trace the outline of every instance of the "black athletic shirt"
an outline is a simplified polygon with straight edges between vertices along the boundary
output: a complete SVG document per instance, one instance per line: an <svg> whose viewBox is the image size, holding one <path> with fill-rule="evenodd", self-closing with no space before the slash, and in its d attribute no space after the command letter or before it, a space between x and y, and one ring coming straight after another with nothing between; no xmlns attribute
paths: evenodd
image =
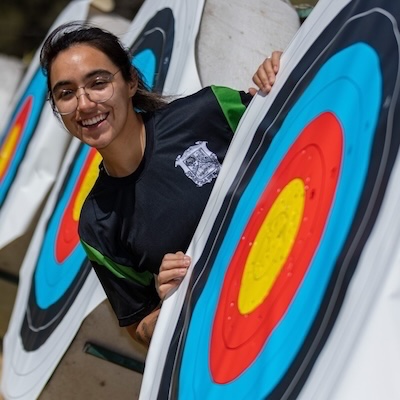
<svg viewBox="0 0 400 400"><path fill-rule="evenodd" d="M212 86L201 90L195 94L172 102L157 112L143 115L146 131L146 145L143 159L137 170L129 176L121 178L109 177L101 164L98 178L83 205L79 225L79 234L84 248L98 276L119 321L120 326L127 326L139 321L153 310L160 300L155 289L154 274L158 273L163 256L167 253L187 250L206 204L237 125L251 99L251 95L223 87Z"/></svg>

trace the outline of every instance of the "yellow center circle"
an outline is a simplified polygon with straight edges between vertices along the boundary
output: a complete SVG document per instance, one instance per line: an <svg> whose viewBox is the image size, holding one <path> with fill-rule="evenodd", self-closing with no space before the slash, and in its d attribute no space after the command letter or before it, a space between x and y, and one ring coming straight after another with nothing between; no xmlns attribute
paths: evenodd
<svg viewBox="0 0 400 400"><path fill-rule="evenodd" d="M287 184L278 195L267 214L255 238L254 243L249 243L252 247L245 265L240 288L238 302L238 306L239 312L243 315L251 313L260 305L264 302L275 282L285 263L294 243L302 221L305 202L305 189L304 182L300 179L296 178Z"/></svg>
<svg viewBox="0 0 400 400"><path fill-rule="evenodd" d="M98 176L98 166L102 159L99 153L97 151L92 160L85 176L73 207L73 220L78 221L80 216L80 214L84 201L88 195L94 184Z"/></svg>

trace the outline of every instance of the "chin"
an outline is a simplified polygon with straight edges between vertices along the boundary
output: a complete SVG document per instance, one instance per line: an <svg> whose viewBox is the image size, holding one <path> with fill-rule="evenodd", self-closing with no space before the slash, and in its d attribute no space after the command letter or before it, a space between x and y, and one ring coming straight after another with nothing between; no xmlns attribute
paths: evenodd
<svg viewBox="0 0 400 400"><path fill-rule="evenodd" d="M105 138L97 137L99 138L87 137L83 137L78 139L82 140L81 141L91 147L95 148L99 150L104 148L108 146L109 142L109 140L105 140Z"/></svg>

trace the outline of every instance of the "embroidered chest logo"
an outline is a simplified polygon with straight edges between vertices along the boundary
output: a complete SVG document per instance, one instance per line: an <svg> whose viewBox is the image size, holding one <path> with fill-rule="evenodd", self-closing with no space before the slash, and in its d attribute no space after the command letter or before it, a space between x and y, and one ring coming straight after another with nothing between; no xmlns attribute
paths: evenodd
<svg viewBox="0 0 400 400"><path fill-rule="evenodd" d="M207 142L203 141L199 141L195 143L195 145L190 147L181 155L176 158L175 167L180 166L188 177L199 187L203 186L205 184L210 182L218 176L221 166L216 155L207 148Z"/></svg>

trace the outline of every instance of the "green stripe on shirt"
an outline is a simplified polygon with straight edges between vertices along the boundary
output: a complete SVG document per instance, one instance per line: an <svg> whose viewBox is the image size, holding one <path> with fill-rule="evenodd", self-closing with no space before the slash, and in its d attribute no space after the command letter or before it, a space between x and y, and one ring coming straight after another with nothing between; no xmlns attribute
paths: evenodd
<svg viewBox="0 0 400 400"><path fill-rule="evenodd" d="M234 90L227 87L216 86L212 85L211 88L214 94L220 105L229 125L233 132L235 132L241 118L245 112L246 108L242 101L240 94L237 90Z"/></svg>
<svg viewBox="0 0 400 400"><path fill-rule="evenodd" d="M100 265L105 267L116 276L119 278L129 279L137 282L144 286L148 286L152 281L153 277L152 273L148 271L140 272L135 271L133 268L124 266L117 263L113 261L107 257L103 255L97 250L81 240L84 249L90 261L94 261Z"/></svg>

